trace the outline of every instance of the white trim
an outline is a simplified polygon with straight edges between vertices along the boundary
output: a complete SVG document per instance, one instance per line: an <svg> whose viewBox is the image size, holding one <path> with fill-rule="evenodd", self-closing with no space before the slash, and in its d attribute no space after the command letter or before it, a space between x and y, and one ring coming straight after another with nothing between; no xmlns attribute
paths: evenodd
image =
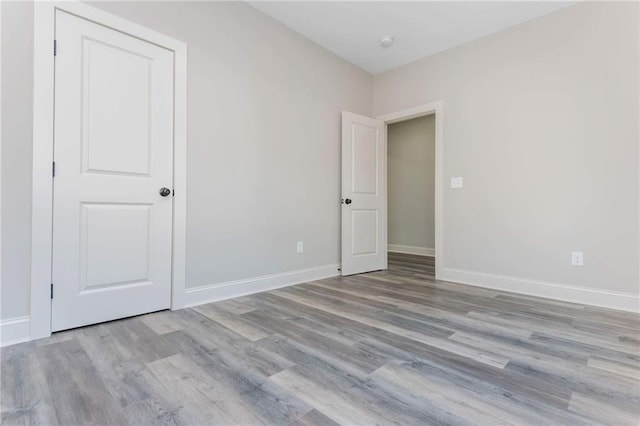
<svg viewBox="0 0 640 426"><path fill-rule="evenodd" d="M437 101L394 112L377 117L378 120L384 121L386 125L411 119L431 114L435 114L435 220L435 252L438 254L435 259L435 275L436 279L441 279L444 266L444 245L443 241L445 221L444 220L444 197L443 199L444 171L444 145L443 122L443 101Z"/></svg>
<svg viewBox="0 0 640 426"><path fill-rule="evenodd" d="M31 340L51 335L51 302L47 289L51 280L52 199L52 186L51 167L53 156L53 107L54 85L54 59L52 53L52 41L55 35L54 26L55 9L52 4L36 3L34 7L34 56L33 169L32 192L31 293L30 310L31 314L30 329Z"/></svg>
<svg viewBox="0 0 640 426"><path fill-rule="evenodd" d="M450 268L444 268L440 278L442 280L459 283L539 297L552 299L581 304L608 308L631 312L640 313L640 296L636 294L601 290L560 283L540 281L508 276Z"/></svg>
<svg viewBox="0 0 640 426"><path fill-rule="evenodd" d="M55 10L61 10L117 30L173 51L175 72L174 77L174 186L176 193L174 200L172 294L171 309L179 308L184 303L186 240L186 167L187 133L186 124L187 92L187 47L184 43L83 3L73 1L69 2L45 3L36 2L34 6L34 112L33 135L32 246L31 271L30 340L51 335L51 301L49 295L49 288L51 280L52 230L52 187L51 166L53 159L53 113L54 85L54 57L52 51L54 38Z"/></svg>
<svg viewBox="0 0 640 426"><path fill-rule="evenodd" d="M389 252L418 255L422 256L435 257L436 253L435 248L430 248L424 247L403 245L393 244L388 244L388 252Z"/></svg>
<svg viewBox="0 0 640 426"><path fill-rule="evenodd" d="M442 101L432 102L434 103L425 104L401 110L390 113L377 117L378 120L382 120L387 124L391 124L408 120L419 117L436 113L438 109L442 109Z"/></svg>
<svg viewBox="0 0 640 426"><path fill-rule="evenodd" d="M1 243L2 239L1 223L2 225L2 196L1 192L2 184L1 172L0 175L0 289L2 289L2 247ZM2 106L1 108L2 90L1 86L2 78L2 68L0 65L0 129L3 129L2 124ZM3 7L0 4L0 41L2 37L1 31L2 23L2 11ZM0 169L2 162L2 137L0 133ZM0 345L1 343L1 336L0 338Z"/></svg>
<svg viewBox="0 0 640 426"><path fill-rule="evenodd" d="M247 279L227 282L186 289L186 306L189 307L252 294L276 289L293 285L338 276L339 274L339 264L331 264L318 267L298 270L275 274L266 275Z"/></svg>
<svg viewBox="0 0 640 426"><path fill-rule="evenodd" d="M28 341L30 340L30 320L29 316L22 316L0 321L0 347L3 347Z"/></svg>
<svg viewBox="0 0 640 426"><path fill-rule="evenodd" d="M187 188L187 63L187 44L180 43L181 47L174 49L174 154L174 185L173 238L172 297L171 306L172 310L184 307L184 296L186 288L186 246Z"/></svg>

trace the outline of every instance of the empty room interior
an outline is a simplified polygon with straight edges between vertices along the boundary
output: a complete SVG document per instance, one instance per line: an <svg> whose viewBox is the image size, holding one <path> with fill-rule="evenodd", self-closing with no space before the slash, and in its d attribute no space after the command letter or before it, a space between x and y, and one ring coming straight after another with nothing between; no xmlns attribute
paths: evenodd
<svg viewBox="0 0 640 426"><path fill-rule="evenodd" d="M593 425L640 425L640 3L633 1L247 1L0 1L0 165L0 409L2 425Z"/></svg>

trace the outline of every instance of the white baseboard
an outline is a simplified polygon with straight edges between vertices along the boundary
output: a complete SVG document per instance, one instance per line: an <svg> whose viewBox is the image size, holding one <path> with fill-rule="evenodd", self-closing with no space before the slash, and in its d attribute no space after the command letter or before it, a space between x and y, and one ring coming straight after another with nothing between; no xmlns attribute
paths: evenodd
<svg viewBox="0 0 640 426"><path fill-rule="evenodd" d="M593 289L565 284L539 281L507 276L449 268L443 268L438 280L455 282L487 288L569 302L602 307L632 312L640 313L640 295L631 293L616 292ZM323 266L282 273L186 289L186 307L204 304L266 291L311 281L332 277L339 275L337 263ZM0 321L0 348L30 340L30 316L21 316ZM389 251L405 253L405 251L393 250L389 244Z"/></svg>
<svg viewBox="0 0 640 426"><path fill-rule="evenodd" d="M435 257L435 248L431 248L412 246L393 244L388 244L388 252L419 255L424 256Z"/></svg>
<svg viewBox="0 0 640 426"><path fill-rule="evenodd" d="M493 289L552 299L581 304L608 308L632 312L640 313L640 295L636 294L601 290L582 287L567 284L539 281L500 275L449 268L444 268L438 279L441 280L455 282Z"/></svg>
<svg viewBox="0 0 640 426"><path fill-rule="evenodd" d="M0 321L0 347L8 346L19 343L25 342L30 340L30 316L21 316Z"/></svg>
<svg viewBox="0 0 640 426"><path fill-rule="evenodd" d="M253 278L197 287L187 289L185 296L185 307L195 306L266 291L311 281L332 277L339 275L339 264L331 264L319 267L297 270L283 273L267 275Z"/></svg>

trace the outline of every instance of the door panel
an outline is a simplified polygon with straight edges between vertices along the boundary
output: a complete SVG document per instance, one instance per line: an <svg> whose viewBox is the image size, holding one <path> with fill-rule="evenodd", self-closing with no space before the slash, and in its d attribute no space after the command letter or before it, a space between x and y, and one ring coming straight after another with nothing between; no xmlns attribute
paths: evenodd
<svg viewBox="0 0 640 426"><path fill-rule="evenodd" d="M168 308L170 304L171 276L172 198L159 196L159 188L173 186L173 53L163 48L61 11L56 11L55 103L54 158L56 165L54 183L53 270L52 331L60 330Z"/></svg>
<svg viewBox="0 0 640 426"><path fill-rule="evenodd" d="M342 275L348 275L387 268L386 199L386 130L383 122L348 112L342 112L342 261L341 269Z"/></svg>
<svg viewBox="0 0 640 426"><path fill-rule="evenodd" d="M352 165L353 169L352 194L362 194L377 195L378 191L378 145L379 145L377 129L360 125L359 123L353 123L352 149L353 153L352 157L353 161Z"/></svg>
<svg viewBox="0 0 640 426"><path fill-rule="evenodd" d="M142 283L151 284L149 280L149 252L151 248L150 233L151 205L83 204L81 220L81 239L80 262L81 294L97 289L105 289L110 286L115 287L136 283ZM127 246L121 243L120 235L126 235ZM119 265L115 269L112 265Z"/></svg>
<svg viewBox="0 0 640 426"><path fill-rule="evenodd" d="M378 249L378 212L375 210L370 210L352 209L351 215L352 217L352 235L359 237L357 238L352 238L352 255L357 256L363 255L376 254Z"/></svg>
<svg viewBox="0 0 640 426"><path fill-rule="evenodd" d="M84 171L148 175L150 155L150 124L152 95L150 91L151 70L152 60L125 50L89 39L85 39L82 46L84 59L82 72L83 86L83 149Z"/></svg>

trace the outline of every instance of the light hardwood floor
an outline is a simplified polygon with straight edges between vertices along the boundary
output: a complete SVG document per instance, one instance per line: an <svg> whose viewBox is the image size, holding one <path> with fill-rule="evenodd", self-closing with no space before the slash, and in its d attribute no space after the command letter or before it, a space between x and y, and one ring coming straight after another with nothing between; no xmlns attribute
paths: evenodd
<svg viewBox="0 0 640 426"><path fill-rule="evenodd" d="M638 315L518 295L433 280L433 258L391 254L389 270L345 278L334 278L176 312L165 311L54 334L51 338L2 349L1 411L3 424L119 425L126 424L332 425L337 424L443 424L514 425L638 424L640 417L640 319Z"/></svg>

